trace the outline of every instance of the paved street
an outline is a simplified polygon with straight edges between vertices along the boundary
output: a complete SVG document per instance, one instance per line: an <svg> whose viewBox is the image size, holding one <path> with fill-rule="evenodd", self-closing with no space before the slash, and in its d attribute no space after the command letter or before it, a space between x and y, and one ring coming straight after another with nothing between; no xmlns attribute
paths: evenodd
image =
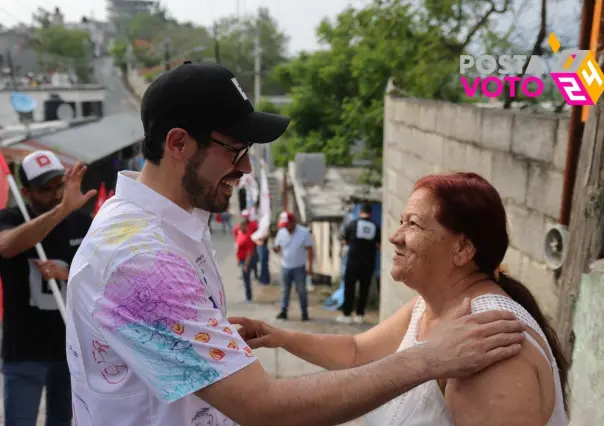
<svg viewBox="0 0 604 426"><path fill-rule="evenodd" d="M119 70L113 67L112 59L108 57L106 58L100 58L96 59L94 65L96 75L99 81L105 88L104 112L105 116L127 112L139 113L134 100L130 94L126 89L119 75Z"/></svg>

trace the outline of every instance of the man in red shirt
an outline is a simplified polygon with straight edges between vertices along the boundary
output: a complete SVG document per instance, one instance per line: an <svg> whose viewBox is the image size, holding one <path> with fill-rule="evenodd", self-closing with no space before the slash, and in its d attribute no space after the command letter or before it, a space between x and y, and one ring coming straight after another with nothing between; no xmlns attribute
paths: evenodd
<svg viewBox="0 0 604 426"><path fill-rule="evenodd" d="M256 220L252 220L250 214L248 210L244 210L241 214L242 220L247 222L248 224L248 232L250 235L254 233L258 228L258 223ZM233 235L236 237L238 231L240 227L240 224L236 224L233 229Z"/></svg>
<svg viewBox="0 0 604 426"><path fill-rule="evenodd" d="M251 237L251 233L249 229L249 223L247 220L243 220L240 225L235 231L235 238L237 250L237 259L241 268L244 284L246 296L246 302L252 302L251 270L251 264L256 252L256 246Z"/></svg>
<svg viewBox="0 0 604 426"><path fill-rule="evenodd" d="M250 214L248 210L244 210L241 214L242 218L242 222L247 222L247 234L250 236L257 231L259 225L257 221L252 219ZM259 257L256 249L254 249L254 254L250 266L250 270L253 274L255 279L258 279L258 273L257 266ZM233 229L233 234L236 240L238 230L240 229L240 225L236 224Z"/></svg>

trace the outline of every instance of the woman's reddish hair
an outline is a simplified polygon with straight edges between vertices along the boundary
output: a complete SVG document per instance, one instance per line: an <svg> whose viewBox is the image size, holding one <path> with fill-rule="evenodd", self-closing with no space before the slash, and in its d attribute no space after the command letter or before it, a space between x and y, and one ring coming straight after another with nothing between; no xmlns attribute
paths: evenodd
<svg viewBox="0 0 604 426"><path fill-rule="evenodd" d="M506 226L507 220L504 205L496 189L486 180L476 173L457 173L442 175L429 175L416 182L414 190L423 189L429 190L437 200L438 206L436 219L451 232L463 234L472 241L476 248L476 255L474 260L480 270L492 276L504 257L509 244L509 240Z"/></svg>

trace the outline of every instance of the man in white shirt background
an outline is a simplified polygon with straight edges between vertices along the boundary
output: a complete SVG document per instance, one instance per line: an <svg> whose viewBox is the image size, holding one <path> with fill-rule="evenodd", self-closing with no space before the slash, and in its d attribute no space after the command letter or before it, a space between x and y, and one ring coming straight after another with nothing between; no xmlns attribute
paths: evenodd
<svg viewBox="0 0 604 426"><path fill-rule="evenodd" d="M306 284L307 276L312 278L313 246L312 237L308 229L296 223L295 216L290 212L282 212L279 217L278 227L280 228L274 240L273 250L281 255L281 290L282 294L281 311L278 315L277 319L287 320L292 283L294 284L298 295L302 314L301 321L309 321L308 308L308 301Z"/></svg>
<svg viewBox="0 0 604 426"><path fill-rule="evenodd" d="M269 143L282 135L290 120L284 117L256 112L231 71L216 64L194 64L187 62L159 76L148 88L142 100L141 116L145 133L143 152L146 162L141 173L120 172L115 195L102 206L72 263L67 287L66 350L71 379L75 423L81 426L180 426L200 424L216 426L313 425L336 425L357 418L427 380L465 376L519 352L523 326L508 313L469 314L469 303L457 317L440 325L423 345L356 368L301 377L276 379L266 372L235 327L227 319L227 302L208 227L209 214L224 211L238 179L252 170L247 152L252 143Z"/></svg>

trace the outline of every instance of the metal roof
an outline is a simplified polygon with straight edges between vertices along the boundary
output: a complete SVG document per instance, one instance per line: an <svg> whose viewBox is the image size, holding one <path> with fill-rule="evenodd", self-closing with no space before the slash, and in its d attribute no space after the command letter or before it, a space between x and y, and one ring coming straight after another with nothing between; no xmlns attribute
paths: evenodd
<svg viewBox="0 0 604 426"><path fill-rule="evenodd" d="M125 113L107 116L95 122L87 124L35 138L38 144L56 152L78 159L88 164L92 163L114 153L143 139L144 135L142 124L139 116L134 113Z"/></svg>
<svg viewBox="0 0 604 426"><path fill-rule="evenodd" d="M27 155L35 151L47 149L47 147L41 145L34 140L28 139L12 145L8 147L0 147L0 153L2 153L8 163L14 162L15 163L20 164ZM78 159L55 151L55 153L65 168L69 168L74 167Z"/></svg>

